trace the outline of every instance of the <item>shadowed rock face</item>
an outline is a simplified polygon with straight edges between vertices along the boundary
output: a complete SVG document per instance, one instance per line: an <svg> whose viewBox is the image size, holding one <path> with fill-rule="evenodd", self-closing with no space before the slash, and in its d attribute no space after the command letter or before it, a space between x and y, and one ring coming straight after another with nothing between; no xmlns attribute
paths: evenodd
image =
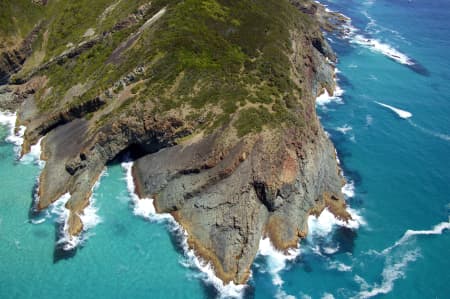
<svg viewBox="0 0 450 299"><path fill-rule="evenodd" d="M57 23L44 23L41 51L49 50L55 56L42 58L38 64L21 74L9 88L16 96L0 101L0 108L18 107L18 124L27 126L23 148L23 154L43 136L42 158L47 161L40 177L37 208L42 211L64 194L71 193L66 206L70 213L67 223L69 235L76 236L83 232L83 224L80 216L89 204L92 188L107 163L125 151L138 148L140 155L132 170L139 196L153 198L157 212L172 214L188 233L188 245L213 265L217 275L225 282L246 283L261 237L268 237L280 251L297 246L299 239L307 235L307 216L319 213L326 207L343 220L349 219L340 190L343 182L336 160L334 148L321 127L315 112L315 98L326 89L332 94L334 86L334 54L319 31L331 17L323 15L324 9L308 1L245 0L236 3L227 1L156 1L139 5L133 11L117 20L109 20L110 28L89 28L94 35L80 37L76 45L51 37ZM8 76L17 71L34 49L28 45L27 51L18 63L0 64L0 75ZM115 7L112 0L92 21L93 26L103 22ZM49 1L42 9L59 3ZM46 49L46 43L52 42L54 48ZM290 2L301 11L297 13ZM195 27L188 22L198 22Z"/></svg>

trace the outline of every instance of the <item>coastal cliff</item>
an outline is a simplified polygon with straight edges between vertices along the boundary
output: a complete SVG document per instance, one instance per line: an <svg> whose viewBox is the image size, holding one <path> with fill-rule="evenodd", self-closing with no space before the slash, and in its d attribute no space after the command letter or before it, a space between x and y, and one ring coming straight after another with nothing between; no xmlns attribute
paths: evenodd
<svg viewBox="0 0 450 299"><path fill-rule="evenodd" d="M42 1L30 3L6 1L2 18L21 20L13 14L25 5L31 16L21 30L10 28L1 33L3 40L8 41L8 47L0 50L0 80L7 81L15 97L0 102L0 108L17 110L18 124L26 126L22 154L42 138L42 157L47 162L40 176L35 208L44 210L66 193L71 194L66 206L69 211L67 233L74 237L83 233L83 224L80 216L88 205L93 187L106 165L126 151L136 155L133 172L137 193L142 198L153 198L157 213L170 213L188 234L188 244L202 259L213 264L216 275L225 282L243 283L247 281L261 238L268 237L276 248L283 251L298 246L298 240L307 235L307 217L312 214L318 215L326 207L343 221L350 219L341 191L344 182L337 163L334 148L323 130L315 113L315 98L326 89L332 95L334 88L334 54L323 37L321 29L332 29L338 18L324 17L324 9L309 1L218 1L214 0L158 1L97 1L93 4L85 0L74 2Z"/></svg>

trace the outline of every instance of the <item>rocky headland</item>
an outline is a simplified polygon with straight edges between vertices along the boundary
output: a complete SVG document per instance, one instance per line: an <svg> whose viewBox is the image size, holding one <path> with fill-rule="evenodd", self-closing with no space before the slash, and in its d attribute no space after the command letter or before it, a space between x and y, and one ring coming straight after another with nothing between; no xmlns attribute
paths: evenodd
<svg viewBox="0 0 450 299"><path fill-rule="evenodd" d="M276 248L282 251L298 246L299 239L306 236L308 215L318 215L326 207L337 217L345 221L350 220L341 191L344 181L337 163L334 148L321 126L315 112L315 98L325 90L332 95L334 88L334 62L336 58L322 34L322 30L335 30L344 18L310 1L219 1L214 0L158 1L80 1L30 1L29 16L15 15L22 2L5 1L1 18L23 23L21 28L3 26L0 35L6 47L0 49L0 82L9 83L0 92L13 95L0 98L0 108L17 111L17 125L26 126L22 154L42 138L42 157L47 162L40 176L36 208L43 211L67 192L71 196L66 205L69 211L68 232L72 237L83 233L83 223L80 216L89 204L92 188L107 164L128 150L137 157L133 167L133 174L138 194L141 198L153 198L157 213L170 213L188 234L188 244L202 259L213 264L216 275L226 283L242 284L247 281L261 238L268 237Z"/></svg>

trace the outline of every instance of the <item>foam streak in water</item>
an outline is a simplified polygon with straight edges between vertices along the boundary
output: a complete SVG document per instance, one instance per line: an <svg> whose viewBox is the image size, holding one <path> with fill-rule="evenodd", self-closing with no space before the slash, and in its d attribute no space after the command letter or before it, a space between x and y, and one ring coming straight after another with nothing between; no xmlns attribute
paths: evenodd
<svg viewBox="0 0 450 299"><path fill-rule="evenodd" d="M450 135L437 132L430 130L421 126L417 124L411 120L408 120L409 123L416 128L417 128L424 133L430 135L434 137L436 137L445 141L450 141Z"/></svg>
<svg viewBox="0 0 450 299"><path fill-rule="evenodd" d="M351 40L353 42L368 48L375 52L380 53L402 64L411 66L415 64L411 58L404 54L400 52L391 46L376 39L370 39L359 34L355 34Z"/></svg>
<svg viewBox="0 0 450 299"><path fill-rule="evenodd" d="M390 258L386 261L386 265L382 273L382 280L381 284L375 284L371 286L360 277L355 277L355 281L360 282L362 290L355 298L359 298L363 299L370 298L382 294L386 294L392 291L394 283L397 279L405 277L405 273L404 272L409 263L415 261L419 256L419 250L412 250L404 253L399 261L393 263Z"/></svg>
<svg viewBox="0 0 450 299"><path fill-rule="evenodd" d="M394 245L387 248L382 251L383 254L387 254L393 250L395 248L404 244L412 238L412 237L420 235L439 235L443 233L443 231L448 230L450 229L450 222L441 222L435 226L430 230L407 230L402 237L402 238L397 241Z"/></svg>
<svg viewBox="0 0 450 299"><path fill-rule="evenodd" d="M374 102L381 106L389 109L397 114L400 118L407 119L413 116L412 115L410 112L391 106L377 101Z"/></svg>
<svg viewBox="0 0 450 299"><path fill-rule="evenodd" d="M359 33L359 30L352 25L350 20L345 26L345 31L344 38L348 40L352 43L360 45L369 49L374 52L380 53L381 54L401 64L409 66L414 66L415 64L414 60L410 58L406 55L397 50L389 44L385 43L373 38L369 38Z"/></svg>

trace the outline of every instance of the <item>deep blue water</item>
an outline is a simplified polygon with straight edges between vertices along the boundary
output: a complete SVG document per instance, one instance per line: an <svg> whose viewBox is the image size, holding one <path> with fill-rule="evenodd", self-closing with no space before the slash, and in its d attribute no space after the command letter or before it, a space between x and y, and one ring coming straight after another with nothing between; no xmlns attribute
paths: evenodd
<svg viewBox="0 0 450 299"><path fill-rule="evenodd" d="M324 224L316 226L309 238L301 243L301 253L280 272L273 271L278 259L260 256L256 259L252 278L245 294L246 298L364 298L372 295L376 298L450 298L450 232L439 230L447 225L450 212L450 61L450 1L358 1L336 0L324 2L333 10L340 11L352 18L352 23L366 39L380 41L406 55L417 64L412 67L405 66L370 48L329 35L332 47L338 54L338 83L345 92L341 98L326 105L318 105L318 112L324 126L334 143L348 181L353 182L355 195L348 199L349 204L366 222L355 230L335 225L332 232L323 235ZM204 276L191 266L182 251L179 240L166 223L148 221L135 215L125 180L125 172L119 164L109 166L94 194L95 203L101 222L89 231L89 238L73 257L55 262L54 250L56 214L40 224L30 223L28 214L32 199L33 186L40 169L34 164L15 161L13 146L3 141L8 133L5 127L0 127L0 298L159 298L213 298L218 296L213 287L203 282ZM376 101L410 112L413 116L405 120Z"/></svg>

